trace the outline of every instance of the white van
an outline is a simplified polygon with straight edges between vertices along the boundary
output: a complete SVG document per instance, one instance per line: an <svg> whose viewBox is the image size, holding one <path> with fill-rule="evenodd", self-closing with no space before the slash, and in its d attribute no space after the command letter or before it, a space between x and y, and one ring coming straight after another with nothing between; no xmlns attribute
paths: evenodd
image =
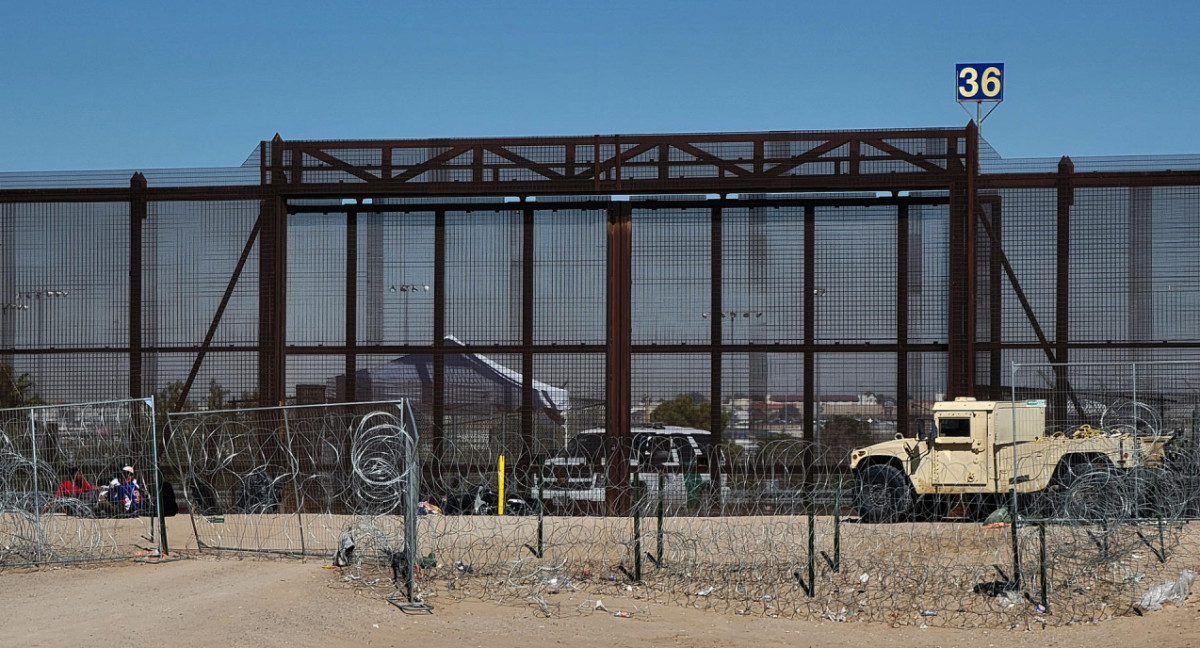
<svg viewBox="0 0 1200 648"><path fill-rule="evenodd" d="M661 475L663 500L672 508L698 503L705 494L711 492L711 461L716 457L722 476L725 472L724 455L720 448L712 447L710 431L688 427L653 424L636 426L631 429L630 475L631 483L635 475L648 502L656 502ZM533 489L532 496L554 505L556 509L570 509L572 504L604 503L607 483L607 454L605 450L605 428L594 428L581 431L570 440L564 450L543 463L540 483Z"/></svg>

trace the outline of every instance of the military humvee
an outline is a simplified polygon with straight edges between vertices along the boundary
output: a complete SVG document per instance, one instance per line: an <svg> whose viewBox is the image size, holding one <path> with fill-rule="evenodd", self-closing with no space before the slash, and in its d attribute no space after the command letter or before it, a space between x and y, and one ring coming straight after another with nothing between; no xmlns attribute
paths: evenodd
<svg viewBox="0 0 1200 648"><path fill-rule="evenodd" d="M854 450L851 454L856 509L864 522L893 522L919 516L939 518L957 504L968 518L980 519L1007 501L1015 486L1020 510L1055 505L1055 515L1083 518L1132 514L1137 502L1127 496L1130 475L1146 476L1144 470L1161 468L1170 435L1142 435L1136 427L1115 427L1106 431L1085 425L1069 432L1046 432L1045 401L978 401L970 397L935 403L931 430L914 438L901 438ZM1074 489L1086 490L1088 494L1069 499L1051 499ZM1069 507L1057 507L1057 502L1070 503Z"/></svg>

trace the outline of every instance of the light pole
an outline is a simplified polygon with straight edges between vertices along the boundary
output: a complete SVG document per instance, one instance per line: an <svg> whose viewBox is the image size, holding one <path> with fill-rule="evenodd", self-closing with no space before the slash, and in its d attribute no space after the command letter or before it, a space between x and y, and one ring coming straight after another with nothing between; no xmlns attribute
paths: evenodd
<svg viewBox="0 0 1200 648"><path fill-rule="evenodd" d="M408 284L393 284L389 289L390 293L394 294L398 292L404 293L402 302L403 306L402 329L403 341L406 346L409 342L408 333L408 299L411 294L419 292L427 292L431 289L429 285Z"/></svg>
<svg viewBox="0 0 1200 648"><path fill-rule="evenodd" d="M813 352L813 378L814 408L813 439L815 454L819 462L823 460L821 456L821 447L822 425L821 421L822 409L822 403L820 393L820 355ZM827 294L826 288L813 288L813 341L815 345L817 337L816 332L818 325L818 315L820 310L817 306L820 299Z"/></svg>
<svg viewBox="0 0 1200 648"><path fill-rule="evenodd" d="M48 301L67 296L71 293L67 290L51 289L23 291L18 293L12 302L0 304L0 309L6 310L29 311L33 306L36 313L36 340L37 360L35 364L35 370L38 384L42 385L44 391L49 382L44 375L44 337L43 314L43 300Z"/></svg>
<svg viewBox="0 0 1200 648"><path fill-rule="evenodd" d="M711 317L723 320L728 319L731 324L740 321L747 324L757 322L761 323L764 313L760 310L743 310L741 311L719 311L714 313L706 312L701 312L701 318L707 320ZM741 439L747 439L752 431L762 429L755 426L755 421L752 414L748 414L745 428L741 433ZM722 336L732 330L732 328L723 330ZM730 416L732 417L733 407L731 400ZM730 428L735 424L731 418ZM755 381L751 378L752 387ZM714 406L720 407L719 403Z"/></svg>

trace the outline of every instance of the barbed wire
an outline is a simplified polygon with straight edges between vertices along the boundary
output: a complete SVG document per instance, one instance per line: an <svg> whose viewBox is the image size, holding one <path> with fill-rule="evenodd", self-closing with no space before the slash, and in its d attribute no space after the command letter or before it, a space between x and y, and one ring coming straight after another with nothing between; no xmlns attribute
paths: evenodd
<svg viewBox="0 0 1200 648"><path fill-rule="evenodd" d="M590 489L556 488L579 463L541 461L553 447L525 446L517 434L483 443L442 431L443 457L512 456L502 497L493 467L482 462L455 464L433 460L430 438L421 439L416 456L398 411L379 404L192 413L171 417L163 456L167 479L180 485L200 548L339 558L338 579L386 600L487 600L526 607L533 615L652 614L656 605L686 606L726 614L964 627L1012 627L1092 621L1129 613L1151 585L1171 578L1200 555L1200 539L1188 523L1198 515L1196 452L1182 448L1161 465L1126 469L1100 465L1071 466L1070 475L1045 466L1059 478L1046 490L1016 498L1003 493L981 505L970 498L916 499L908 513L895 521L867 522L856 509L867 495L847 469L849 447L782 438L743 448L737 457L696 457L694 464L643 457L627 490L604 482L608 472L592 469ZM90 559L136 552L126 520L105 520L84 498L54 497L53 488L66 468L64 457L32 460L33 444L6 427L0 442L0 565ZM127 460L130 452L142 441L94 447L90 461L102 466ZM417 551L408 551L403 511L414 500L420 504L413 530ZM629 502L624 516L605 515L613 501ZM416 591L405 591L408 573L415 573ZM1146 434L1168 435L1158 426Z"/></svg>

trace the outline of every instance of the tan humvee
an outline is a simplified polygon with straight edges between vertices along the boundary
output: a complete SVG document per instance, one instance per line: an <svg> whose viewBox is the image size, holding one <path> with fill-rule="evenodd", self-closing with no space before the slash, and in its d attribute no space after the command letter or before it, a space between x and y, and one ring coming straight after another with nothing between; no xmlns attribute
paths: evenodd
<svg viewBox="0 0 1200 648"><path fill-rule="evenodd" d="M1102 431L1085 425L1066 433L1046 433L1044 400L1013 402L959 398L934 404L932 431L914 438L899 438L852 451L851 456L856 507L864 522L897 521L919 513L940 518L959 502L968 518L979 519L1006 502L1014 487L1022 503L1045 508L1047 496L1086 483L1090 484L1087 498L1076 498L1090 508L1072 510L1071 517L1091 517L1097 514L1130 513L1135 503L1122 495L1130 483L1122 480L1136 469L1161 467L1169 435L1139 436L1137 429L1126 426Z"/></svg>

